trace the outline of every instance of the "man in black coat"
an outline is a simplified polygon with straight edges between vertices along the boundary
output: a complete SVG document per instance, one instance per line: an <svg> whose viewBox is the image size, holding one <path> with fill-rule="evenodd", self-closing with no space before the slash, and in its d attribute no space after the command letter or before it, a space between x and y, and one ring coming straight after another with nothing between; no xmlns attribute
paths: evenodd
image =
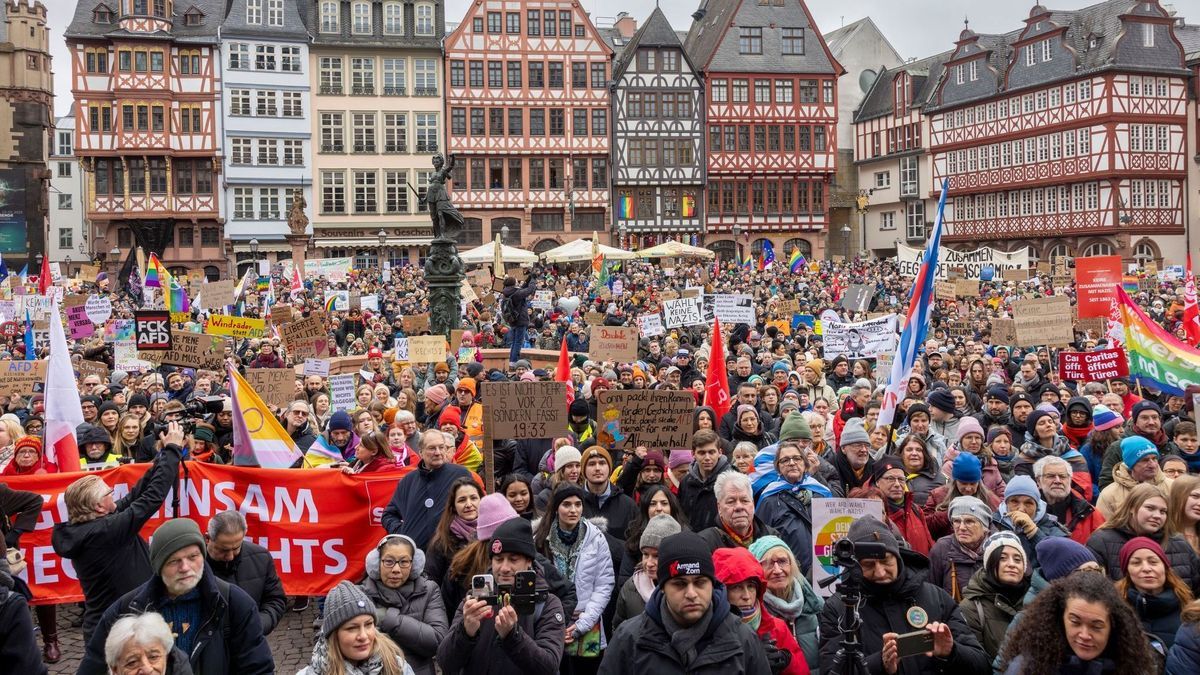
<svg viewBox="0 0 1200 675"><path fill-rule="evenodd" d="M845 537L856 544L882 544L885 553L882 559L860 558L864 582L860 610L862 622L859 633L869 672L908 675L932 673L989 673L989 659L974 634L965 622L954 599L940 587L924 581L928 562L925 557L906 549L902 552L895 537L884 523L871 515L854 520ZM841 597L835 594L826 603L820 617L820 661L823 673L832 673L830 665L841 644L839 623L846 606ZM923 628L933 633L932 656L918 655L900 659L896 647L896 636Z"/></svg>
<svg viewBox="0 0 1200 675"><path fill-rule="evenodd" d="M537 288L535 281L537 273L530 273L521 288L517 288L515 276L509 275L504 279L502 293L503 301L510 306L504 319L509 323L510 354L509 359L509 370L515 368L516 361L520 360L521 352L525 345L529 323L528 300L536 292Z"/></svg>
<svg viewBox="0 0 1200 675"><path fill-rule="evenodd" d="M162 439L165 444L150 467L130 492L119 501L114 502L112 489L95 473L73 481L64 494L69 522L55 524L51 540L54 551L63 558L71 560L85 597L82 624L85 638L90 638L103 612L120 597L153 577L148 546L138 532L161 506L169 490L176 483L182 451L183 429L177 422L171 422Z"/></svg>
<svg viewBox="0 0 1200 675"><path fill-rule="evenodd" d="M448 435L435 429L430 429L422 434L421 460L417 468L398 482L394 493L382 516L382 523L387 532L393 534L403 534L413 539L419 548L424 549L429 545L448 498L450 486L458 478L471 476L471 472L462 466L448 463L447 458L454 451L454 446Z"/></svg>
<svg viewBox="0 0 1200 675"><path fill-rule="evenodd" d="M626 537L628 525L638 514L637 506L632 498L611 482L612 462L608 451L599 446L592 446L583 451L581 459L585 489L585 494L583 506L585 518L603 517L606 521L608 534L622 541Z"/></svg>
<svg viewBox="0 0 1200 675"><path fill-rule="evenodd" d="M693 454L695 458L689 470L680 483L678 496L683 512L687 514L689 523L695 533L717 524L717 506L714 488L716 479L718 475L733 468L728 458L721 453L718 436L711 430L703 429L694 433L692 442Z"/></svg>
<svg viewBox="0 0 1200 675"><path fill-rule="evenodd" d="M123 615L155 611L163 616L175 636L175 646L189 656L192 672L198 675L223 675L236 672L240 675L274 674L275 666L270 649L264 637L254 601L241 589L217 578L204 562L205 541L195 521L185 518L177 518L166 522L155 531L150 552L152 568L156 573L150 580L122 596L106 610L90 639L76 675L105 675L108 671L105 658L105 643L112 625Z"/></svg>
<svg viewBox="0 0 1200 675"><path fill-rule="evenodd" d="M242 589L255 603L258 608L263 634L268 635L273 631L286 609L287 598L270 553L264 548L245 539L247 524L243 515L235 510L226 510L215 515L209 520L206 547L206 556L209 566L218 578Z"/></svg>

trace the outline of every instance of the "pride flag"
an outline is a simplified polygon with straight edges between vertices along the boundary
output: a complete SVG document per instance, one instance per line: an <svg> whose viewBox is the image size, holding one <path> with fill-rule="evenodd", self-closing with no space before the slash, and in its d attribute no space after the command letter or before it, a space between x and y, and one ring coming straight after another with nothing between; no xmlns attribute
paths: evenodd
<svg viewBox="0 0 1200 675"><path fill-rule="evenodd" d="M635 212L634 203L632 197L628 195L624 195L617 198L618 217L621 219L635 219Z"/></svg>
<svg viewBox="0 0 1200 675"><path fill-rule="evenodd" d="M258 276L256 284L256 289L259 293L267 291L270 285L270 277Z"/></svg>
<svg viewBox="0 0 1200 675"><path fill-rule="evenodd" d="M290 468L302 456L296 444L257 393L234 368L227 366L233 410L233 464L245 466L259 466L263 468Z"/></svg>
<svg viewBox="0 0 1200 675"><path fill-rule="evenodd" d="M1137 276L1127 275L1122 276L1122 288L1127 293L1137 293L1139 289L1139 282Z"/></svg>
<svg viewBox="0 0 1200 675"><path fill-rule="evenodd" d="M752 255L748 251L743 261L741 261L741 266L744 271L753 271L754 267L754 261Z"/></svg>
<svg viewBox="0 0 1200 675"><path fill-rule="evenodd" d="M306 463L314 467L324 466L335 462L346 461L342 454L336 448L329 444L324 435L322 434L317 436L315 441L304 456Z"/></svg>
<svg viewBox="0 0 1200 675"><path fill-rule="evenodd" d="M163 280L169 278L169 274L158 258L156 254L152 252L148 261L146 271L146 277L143 284L144 287L163 288L167 287Z"/></svg>
<svg viewBox="0 0 1200 675"><path fill-rule="evenodd" d="M171 313L181 313L190 312L190 301L186 291L179 283L178 280L172 277L168 288L164 289L165 300L164 305Z"/></svg>
<svg viewBox="0 0 1200 675"><path fill-rule="evenodd" d="M338 296L335 294L330 296L326 299L325 306L325 311L328 313L335 311L335 306L337 302Z"/></svg>
<svg viewBox="0 0 1200 675"><path fill-rule="evenodd" d="M797 246L792 252L789 258L789 269L794 274L801 273L807 265L807 261Z"/></svg>
<svg viewBox="0 0 1200 675"><path fill-rule="evenodd" d="M1131 299L1123 288L1118 288L1116 303L1119 309L1125 334L1125 348L1128 356L1130 377L1144 386L1177 396L1184 396L1187 383L1200 381L1200 350L1179 341L1145 314Z"/></svg>

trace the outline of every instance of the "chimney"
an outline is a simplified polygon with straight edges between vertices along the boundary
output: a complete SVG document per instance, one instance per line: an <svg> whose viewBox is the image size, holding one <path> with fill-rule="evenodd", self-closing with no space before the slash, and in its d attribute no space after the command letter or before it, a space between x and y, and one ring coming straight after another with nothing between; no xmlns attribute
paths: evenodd
<svg viewBox="0 0 1200 675"><path fill-rule="evenodd" d="M614 27L623 38L628 39L632 38L637 29L637 23L635 19L626 12L621 12L614 23Z"/></svg>

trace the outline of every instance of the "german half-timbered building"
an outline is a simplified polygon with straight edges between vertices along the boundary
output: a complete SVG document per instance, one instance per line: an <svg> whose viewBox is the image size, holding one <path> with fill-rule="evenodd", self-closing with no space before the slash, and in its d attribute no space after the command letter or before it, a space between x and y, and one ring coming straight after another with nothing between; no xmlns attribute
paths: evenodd
<svg viewBox="0 0 1200 675"><path fill-rule="evenodd" d="M459 25L445 39L446 109L449 127L448 150L458 158L452 178L453 200L467 220L460 243L470 245L506 233L505 242L538 252L610 228L610 84L613 51L579 2L571 0L484 0L473 2Z"/></svg>
<svg viewBox="0 0 1200 675"><path fill-rule="evenodd" d="M72 92L76 102L76 153L86 174L84 208L94 232L93 251L106 252L116 247L125 261L136 246L157 253L173 271L202 270L210 280L226 274L220 211L220 70L217 35L225 4L223 0L80 0L65 35L71 59Z"/></svg>
<svg viewBox="0 0 1200 675"><path fill-rule="evenodd" d="M613 224L623 246L647 247L673 237L697 245L703 232L704 146L702 81L683 49L683 45L660 8L656 7L622 50L613 67Z"/></svg>
<svg viewBox="0 0 1200 675"><path fill-rule="evenodd" d="M732 258L744 244L758 257L766 240L772 240L778 259L797 247L809 258L822 257L828 221L828 196L837 161L837 81L844 70L829 51L803 0L708 0L692 25L684 45L693 64L701 71L706 87L707 167L706 244L724 258ZM735 230L743 234L741 241L733 242Z"/></svg>
<svg viewBox="0 0 1200 675"><path fill-rule="evenodd" d="M950 182L944 239L945 243L974 249L983 243L1010 251L1028 246L1034 258L1120 254L1129 261L1178 260L1184 240L1188 76L1183 47L1175 33L1176 21L1158 1L1108 0L1076 11L1052 11L1036 4L1021 28L1001 35L983 35L964 28L945 66L945 73L927 108L932 169L930 196L936 195L944 178Z"/></svg>

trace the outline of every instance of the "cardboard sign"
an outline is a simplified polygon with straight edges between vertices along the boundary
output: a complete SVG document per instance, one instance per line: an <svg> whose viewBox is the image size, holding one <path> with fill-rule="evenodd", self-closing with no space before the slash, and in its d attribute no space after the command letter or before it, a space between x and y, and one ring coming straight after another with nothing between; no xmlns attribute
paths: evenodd
<svg viewBox="0 0 1200 675"><path fill-rule="evenodd" d="M322 315L313 315L306 318L294 321L281 327L280 331L287 353L295 359L308 357L323 358L330 354L328 333L325 328Z"/></svg>
<svg viewBox="0 0 1200 675"><path fill-rule="evenodd" d="M600 444L606 447L622 450L639 446L663 450L665 455L670 449L691 448L692 420L696 406L694 397L690 391L672 390L645 390L601 391L599 397L597 436Z"/></svg>
<svg viewBox="0 0 1200 675"><path fill-rule="evenodd" d="M991 321L992 330L991 331L992 345L1012 345L1016 343L1017 337L1015 325L1015 321L1011 319L998 318Z"/></svg>
<svg viewBox="0 0 1200 675"><path fill-rule="evenodd" d="M584 317L584 323L590 326L602 325L605 318L605 314L600 312L588 311Z"/></svg>
<svg viewBox="0 0 1200 675"><path fill-rule="evenodd" d="M1058 356L1058 371L1061 379L1082 382L1102 382L1115 378L1129 376L1129 363L1123 348L1115 348L1089 352L1060 352Z"/></svg>
<svg viewBox="0 0 1200 675"><path fill-rule="evenodd" d="M480 396L486 403L484 408L492 438L509 440L555 438L567 435L567 407L565 402L566 384L561 382L482 382Z"/></svg>
<svg viewBox="0 0 1200 675"><path fill-rule="evenodd" d="M357 375L352 373L335 375L329 377L329 383L331 395L331 408L334 410L348 410L355 406L355 382Z"/></svg>
<svg viewBox="0 0 1200 675"><path fill-rule="evenodd" d="M638 327L629 327L593 326L589 328L589 355L592 360L599 361L613 361L619 363L629 363L637 360L638 346L639 342Z"/></svg>
<svg viewBox="0 0 1200 675"><path fill-rule="evenodd" d="M96 326L88 317L86 311L86 306L83 305L67 306L65 312L71 338L77 340L84 339L94 334Z"/></svg>
<svg viewBox="0 0 1200 675"><path fill-rule="evenodd" d="M645 314L638 316L638 323L641 334L646 337L654 337L665 333L660 314L655 313L653 314Z"/></svg>
<svg viewBox="0 0 1200 675"><path fill-rule="evenodd" d="M154 365L170 365L221 371L224 361L224 348L226 340L220 337L178 330L171 330L172 338L171 349L166 351L148 352L138 355L143 359Z"/></svg>
<svg viewBox="0 0 1200 675"><path fill-rule="evenodd" d="M670 328L698 325L705 323L703 315L703 300L699 297L686 297L675 300L670 300L663 302L663 323L665 327Z"/></svg>
<svg viewBox="0 0 1200 675"><path fill-rule="evenodd" d="M314 359L310 358L304 360L303 371L304 376L315 375L325 377L329 376L330 365L328 360L324 359Z"/></svg>
<svg viewBox="0 0 1200 675"><path fill-rule="evenodd" d="M82 360L75 363L77 373L80 380L90 375L97 375L103 383L109 380L109 370L107 365L103 362Z"/></svg>
<svg viewBox="0 0 1200 675"><path fill-rule="evenodd" d="M423 336L412 336L408 337L409 351L409 361L413 363L437 363L446 359L447 351L446 339L439 335L425 335Z"/></svg>
<svg viewBox="0 0 1200 675"><path fill-rule="evenodd" d="M548 290L536 291L529 305L535 309L540 309L546 311L551 311L553 304L554 291Z"/></svg>
<svg viewBox="0 0 1200 675"><path fill-rule="evenodd" d="M756 324L756 317L753 297L749 295L721 294L705 296L705 307L711 307L713 315L724 323L731 324L742 323L752 325Z"/></svg>
<svg viewBox="0 0 1200 675"><path fill-rule="evenodd" d="M786 317L789 317L800 312L800 302L795 299L783 299L778 302L775 310L778 315Z"/></svg>
<svg viewBox="0 0 1200 675"><path fill-rule="evenodd" d="M135 318L135 326L136 346L139 351L168 351L171 347L170 312L163 310L139 310L134 312Z"/></svg>
<svg viewBox="0 0 1200 675"><path fill-rule="evenodd" d="M1106 333L1107 327L1107 317L1092 317L1094 318L1079 319L1074 322L1074 331L1080 333L1084 333L1093 339L1097 339Z"/></svg>
<svg viewBox="0 0 1200 675"><path fill-rule="evenodd" d="M430 331L430 317L428 313L423 314L403 316L402 321L403 330L406 334L411 336Z"/></svg>
<svg viewBox="0 0 1200 675"><path fill-rule="evenodd" d="M1013 310L1017 336L1016 345L1021 347L1065 345L1070 344L1074 338L1072 325L1068 318L1071 312L1070 300L1064 296L1049 297L1014 301Z"/></svg>
<svg viewBox="0 0 1200 675"><path fill-rule="evenodd" d="M942 301L951 302L956 299L955 292L955 283L946 281L935 281L935 301Z"/></svg>
<svg viewBox="0 0 1200 675"><path fill-rule="evenodd" d="M285 408L295 398L295 371L290 368L252 368L245 371L245 379L267 404L274 408Z"/></svg>
<svg viewBox="0 0 1200 675"><path fill-rule="evenodd" d="M1014 269L1006 272L1005 276L1008 281L1020 282L1027 281L1031 275L1028 269L1019 269L1021 270Z"/></svg>
<svg viewBox="0 0 1200 675"><path fill-rule="evenodd" d="M975 298L979 296L979 280L963 279L957 279L954 283L956 297L969 298Z"/></svg>
<svg viewBox="0 0 1200 675"><path fill-rule="evenodd" d="M93 265L85 264L80 266L78 272L78 278L82 281L90 283L95 283L98 275L101 271L99 265Z"/></svg>
<svg viewBox="0 0 1200 675"><path fill-rule="evenodd" d="M0 395L7 396L14 393L24 396L29 396L34 390L34 386L44 383L46 376L47 360L31 361L22 361L2 360L0 364Z"/></svg>
<svg viewBox="0 0 1200 675"><path fill-rule="evenodd" d="M479 297L474 289L468 280L464 279L461 284L460 291L461 297L468 302L475 302L479 300Z"/></svg>
<svg viewBox="0 0 1200 675"><path fill-rule="evenodd" d="M236 286L236 280L222 280L209 282L201 285L201 291L198 300L199 306L205 309L214 310L223 308L236 303L234 294Z"/></svg>
<svg viewBox="0 0 1200 675"><path fill-rule="evenodd" d="M952 338L958 338L971 339L974 335L974 328L969 320L956 320L950 322L944 326L947 335Z"/></svg>
<svg viewBox="0 0 1200 675"><path fill-rule="evenodd" d="M238 338L252 338L263 337L266 332L266 323L264 319L245 317L238 317L219 314L213 314L208 317L204 332L208 334Z"/></svg>

